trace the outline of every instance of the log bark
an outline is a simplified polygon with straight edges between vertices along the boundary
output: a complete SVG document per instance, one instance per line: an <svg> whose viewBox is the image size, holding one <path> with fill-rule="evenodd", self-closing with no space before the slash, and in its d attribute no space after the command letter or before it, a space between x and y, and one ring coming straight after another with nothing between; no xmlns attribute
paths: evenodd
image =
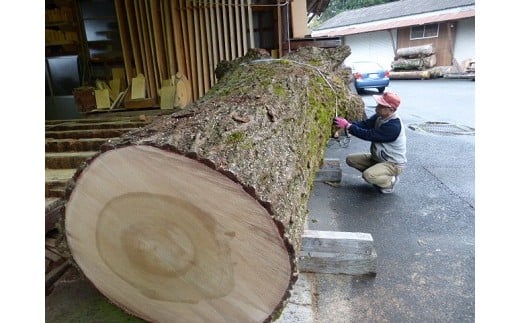
<svg viewBox="0 0 520 323"><path fill-rule="evenodd" d="M435 54L435 50L433 46L433 44L427 44L425 45L415 46L411 47L401 48L396 51L396 54L398 58L413 58L429 56Z"/></svg>
<svg viewBox="0 0 520 323"><path fill-rule="evenodd" d="M430 56L418 58L400 58L391 62L392 70L396 71L401 70L422 70L430 68L436 65L436 54Z"/></svg>
<svg viewBox="0 0 520 323"><path fill-rule="evenodd" d="M332 118L337 113L361 120L364 107L351 98L347 84L350 75L341 63L350 53L350 48L343 46L333 49L303 48L280 59L242 60L221 74L219 81L206 95L183 110L158 119L149 125L107 142L100 151L77 170L66 191L65 232L69 249L78 267L109 300L133 315L153 322L270 322L282 312L298 273L297 260L314 176L323 160L326 143L332 132Z"/></svg>

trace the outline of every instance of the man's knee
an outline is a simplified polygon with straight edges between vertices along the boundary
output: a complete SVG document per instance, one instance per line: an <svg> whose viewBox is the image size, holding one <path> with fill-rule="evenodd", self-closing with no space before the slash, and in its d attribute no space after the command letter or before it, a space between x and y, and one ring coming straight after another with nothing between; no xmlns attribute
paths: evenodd
<svg viewBox="0 0 520 323"><path fill-rule="evenodd" d="M353 167L353 164L350 158L350 156L347 156L346 159L346 164L351 167Z"/></svg>
<svg viewBox="0 0 520 323"><path fill-rule="evenodd" d="M373 183L373 182L376 177L375 175L368 171L364 171L362 174L362 178L369 183Z"/></svg>

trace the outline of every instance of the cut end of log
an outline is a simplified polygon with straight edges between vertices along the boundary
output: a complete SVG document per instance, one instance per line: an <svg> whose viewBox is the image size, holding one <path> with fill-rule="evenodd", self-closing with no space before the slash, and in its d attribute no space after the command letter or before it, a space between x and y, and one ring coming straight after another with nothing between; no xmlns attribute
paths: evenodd
<svg viewBox="0 0 520 323"><path fill-rule="evenodd" d="M170 321L174 317L180 321L196 320L228 323L230 319L241 321L265 321L278 306L291 284L292 276L292 261L277 227L268 211L239 184L208 166L182 155L148 146L130 146L105 152L92 161L81 173L67 204L65 222L68 242L73 257L84 273L105 296L132 314L151 321Z"/></svg>

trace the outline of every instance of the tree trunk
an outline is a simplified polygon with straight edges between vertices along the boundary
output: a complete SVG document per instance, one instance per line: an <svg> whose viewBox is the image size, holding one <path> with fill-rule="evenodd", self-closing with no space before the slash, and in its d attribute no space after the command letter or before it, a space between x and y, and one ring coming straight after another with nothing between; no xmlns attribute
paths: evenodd
<svg viewBox="0 0 520 323"><path fill-rule="evenodd" d="M297 278L297 259L314 175L323 160L325 145L331 134L333 116L337 113L356 119L362 118L363 109L358 100L352 100L346 83L350 75L340 64L350 53L348 46L334 49L303 48L278 60L268 59L254 60L255 54L230 67L208 94L182 111L158 119L149 125L106 143L98 153L79 168L68 186L65 225L68 247L76 263L88 279L111 301L131 314L153 322L256 322L271 321L279 315Z"/></svg>

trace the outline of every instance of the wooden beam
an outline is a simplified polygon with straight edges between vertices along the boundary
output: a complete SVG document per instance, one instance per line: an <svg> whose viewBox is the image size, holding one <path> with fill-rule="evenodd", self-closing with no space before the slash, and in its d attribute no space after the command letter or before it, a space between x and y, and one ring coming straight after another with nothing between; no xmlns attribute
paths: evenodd
<svg viewBox="0 0 520 323"><path fill-rule="evenodd" d="M121 40L121 44L125 69L125 78L126 84L129 84L132 77L133 77L132 68L132 55L131 50L132 46L129 34L130 32L129 27L125 13L125 9L124 7L123 0L115 0L114 3L115 4L116 14L118 22L119 32Z"/></svg>
<svg viewBox="0 0 520 323"><path fill-rule="evenodd" d="M193 98L195 100L199 98L198 83L197 78L197 66L196 57L197 55L195 41L193 35L195 34L194 19L193 7L189 5L186 9L187 22L188 32L186 36L189 40L190 56L189 54L190 59L191 71L190 80L192 84Z"/></svg>
<svg viewBox="0 0 520 323"><path fill-rule="evenodd" d="M340 167L340 163L339 159L328 158L330 159L325 158L322 167L317 171L315 176L314 181L321 182L340 182L342 178L342 171Z"/></svg>
<svg viewBox="0 0 520 323"><path fill-rule="evenodd" d="M222 26L224 23L222 17L223 8L222 8L221 4L217 2L215 6L215 10L217 29L218 48L218 52L219 54L217 62L219 62L222 60L226 59L225 53L224 51L225 37L227 37L224 33L224 36L222 30Z"/></svg>
<svg viewBox="0 0 520 323"><path fill-rule="evenodd" d="M213 64L211 67L211 86L215 85L215 73L214 73L219 61L218 50L217 45L218 41L215 23L215 13L218 9L214 3L214 0L209 0L210 20L211 38L212 56L212 60Z"/></svg>
<svg viewBox="0 0 520 323"><path fill-rule="evenodd" d="M145 0L144 5L143 20L147 23L143 26L146 32L144 32L146 41L145 48L147 52L149 65L149 74L146 78L149 91L149 96L155 100L158 96L158 88L160 88L161 81L158 77L159 75L158 71L157 54L155 50L155 36L153 33L150 5L150 0Z"/></svg>
<svg viewBox="0 0 520 323"><path fill-rule="evenodd" d="M140 73L143 73L141 49L139 35L137 28L137 24L136 19L134 7L134 2L130 0L125 0L126 16L128 20L129 31L130 33L131 46L133 54L134 62L136 71L130 75L127 75L128 84L130 84L131 78Z"/></svg>
<svg viewBox="0 0 520 323"><path fill-rule="evenodd" d="M224 53L225 60L229 60L231 59L230 54L230 49L229 51L230 46L229 33L230 35L229 26L229 16L228 14L229 8L226 4L222 4L222 23L223 27L224 45L225 52Z"/></svg>
<svg viewBox="0 0 520 323"><path fill-rule="evenodd" d="M277 32L278 46L278 57L282 57L283 56L282 43L282 19L281 0L277 0L277 28L278 34Z"/></svg>
<svg viewBox="0 0 520 323"><path fill-rule="evenodd" d="M177 69L180 73L186 76L190 77L189 68L189 64L186 60L188 48L188 42L183 33L186 32L185 22L183 22L183 15L181 15L177 0L173 0L172 4L172 8L173 32L176 55Z"/></svg>
<svg viewBox="0 0 520 323"><path fill-rule="evenodd" d="M255 48L254 35L253 13L252 11L251 0L247 0L248 4L248 10L249 30L249 40L250 44L249 45L250 48Z"/></svg>
<svg viewBox="0 0 520 323"><path fill-rule="evenodd" d="M203 77L204 77L203 68L202 56L201 49L202 48L201 43L201 24L199 15L200 7L193 5L193 22L195 41L195 49L194 54L196 58L196 72L197 70L196 78L198 86L198 93L197 98L204 94Z"/></svg>
<svg viewBox="0 0 520 323"><path fill-rule="evenodd" d="M247 41L247 34L246 15L246 9L245 0L240 0L241 16L242 39L242 49L244 54L246 54L248 50Z"/></svg>
<svg viewBox="0 0 520 323"><path fill-rule="evenodd" d="M208 41L210 35L209 28L209 17L206 16L207 11L206 4L206 0L204 0L203 5L199 7L200 32L201 38L201 49L198 55L202 56L202 76L203 90L200 95L203 95L209 91L210 85L210 59Z"/></svg>
<svg viewBox="0 0 520 323"><path fill-rule="evenodd" d="M150 0L150 9L151 17L150 17L152 24L153 39L155 46L155 53L154 57L156 57L157 63L158 77L159 81L157 84L159 89L161 81L170 77L167 68L165 53L165 50L163 38L163 29L161 25L161 13L159 9L159 5L158 0Z"/></svg>
<svg viewBox="0 0 520 323"><path fill-rule="evenodd" d="M236 45L236 35L234 23L233 8L233 0L229 0L228 5L229 6L228 11L229 28L230 36L229 44L231 51L231 59L233 59L237 58L236 53L235 47Z"/></svg>
<svg viewBox="0 0 520 323"><path fill-rule="evenodd" d="M241 19L240 10L240 0L235 0L235 6L234 10L235 14L235 25L237 40L236 38L237 57L239 57L243 56L242 39Z"/></svg>
<svg viewBox="0 0 520 323"><path fill-rule="evenodd" d="M375 275L376 271L376 261L377 255L375 251L373 239L370 233L305 230L302 239L302 246L299 261L299 268L301 272L358 275Z"/></svg>

